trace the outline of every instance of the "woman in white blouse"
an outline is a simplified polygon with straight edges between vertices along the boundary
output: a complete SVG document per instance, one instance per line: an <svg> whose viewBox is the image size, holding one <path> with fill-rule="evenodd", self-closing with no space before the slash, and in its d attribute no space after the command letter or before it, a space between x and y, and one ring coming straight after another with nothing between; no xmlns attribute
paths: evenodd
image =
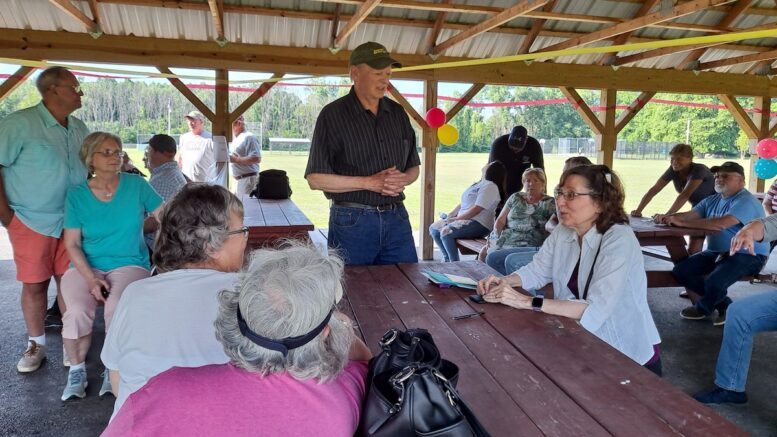
<svg viewBox="0 0 777 437"><path fill-rule="evenodd" d="M466 189L461 196L461 202L444 218L433 223L429 229L430 234L442 253L443 262L459 261L459 255L455 239L470 239L486 237L493 227L496 209L504 196L504 190L506 175L505 166L499 161L492 161L482 168L481 179Z"/></svg>
<svg viewBox="0 0 777 437"><path fill-rule="evenodd" d="M660 338L647 303L647 282L640 246L628 223L628 218L623 207L624 191L619 179L607 166L593 165L573 168L564 172L555 193L560 224L545 241L531 263L504 277L491 276L479 282L478 291L487 302L501 303L520 309L531 309L578 320L583 327L627 356L660 376L661 364L658 346ZM512 288L537 289L553 282L553 298L531 297Z"/></svg>

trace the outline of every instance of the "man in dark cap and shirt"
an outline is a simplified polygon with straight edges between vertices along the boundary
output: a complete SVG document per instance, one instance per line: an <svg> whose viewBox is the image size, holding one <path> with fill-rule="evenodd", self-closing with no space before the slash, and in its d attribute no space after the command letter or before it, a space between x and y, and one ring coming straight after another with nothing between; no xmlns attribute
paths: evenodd
<svg viewBox="0 0 777 437"><path fill-rule="evenodd" d="M497 138L492 144L488 161L492 162L497 160L502 162L505 166L507 170L506 193L506 198L514 193L522 190L522 175L525 170L531 167L540 168L544 169L544 163L543 152L540 143L534 138L529 136L525 127L520 125L514 127L509 135L503 135Z"/></svg>
<svg viewBox="0 0 777 437"><path fill-rule="evenodd" d="M305 176L311 189L324 191L325 196L331 201L328 240L329 246L340 250L347 264L356 265L390 264L418 261L407 211L403 205L405 187L415 181L419 174L420 159L416 149L416 139L408 117L401 105L383 96L388 89L392 67L402 67L383 46L374 42L367 42L357 47L350 55L349 70L353 85L349 94L325 106L317 119Z"/></svg>

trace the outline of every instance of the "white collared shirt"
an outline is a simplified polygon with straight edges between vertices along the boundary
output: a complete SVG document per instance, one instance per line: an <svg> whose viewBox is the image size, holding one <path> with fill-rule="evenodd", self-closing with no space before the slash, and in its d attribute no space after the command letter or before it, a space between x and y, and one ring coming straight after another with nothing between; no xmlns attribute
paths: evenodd
<svg viewBox="0 0 777 437"><path fill-rule="evenodd" d="M653 355L653 345L660 343L660 338L647 302L647 282L643 258L638 241L629 225L614 225L603 235L598 232L595 226L582 237L582 253L575 230L560 224L546 240L532 262L516 271L525 289L538 289L552 281L555 299L566 300L576 299L567 286L570 277L579 258L578 286L581 297L590 273L596 252L601 243L601 249L596 262L586 301L588 305L579 322L584 328L640 364L645 364Z"/></svg>

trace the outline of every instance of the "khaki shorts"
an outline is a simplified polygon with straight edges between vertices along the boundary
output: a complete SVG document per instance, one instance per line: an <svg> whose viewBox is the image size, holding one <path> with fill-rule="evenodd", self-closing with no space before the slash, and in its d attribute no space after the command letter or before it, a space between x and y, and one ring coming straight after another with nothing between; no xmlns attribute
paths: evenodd
<svg viewBox="0 0 777 437"><path fill-rule="evenodd" d="M14 215L11 222L6 229L12 246L17 273L17 281L31 284L43 282L56 275L62 275L67 270L69 263L69 258L65 249L63 238L55 238L40 234L29 228Z"/></svg>

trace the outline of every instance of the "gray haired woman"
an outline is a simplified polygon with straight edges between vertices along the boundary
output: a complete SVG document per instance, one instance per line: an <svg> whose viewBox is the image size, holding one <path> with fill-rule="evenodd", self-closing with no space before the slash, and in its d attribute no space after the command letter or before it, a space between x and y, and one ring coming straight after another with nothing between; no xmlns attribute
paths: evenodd
<svg viewBox="0 0 777 437"><path fill-rule="evenodd" d="M358 424L370 353L362 341L356 337L348 318L337 311L336 306L343 293L341 283L343 264L338 257L322 255L313 247L290 242L287 248L279 250L258 250L252 254L250 265L241 276L236 292L222 291L219 295L219 314L215 323L216 335L230 359L230 364L205 366L198 368L174 368L156 377L129 399L103 435L242 435L255 434L260 429L263 436L307 436L311 435L352 436Z"/></svg>
<svg viewBox="0 0 777 437"><path fill-rule="evenodd" d="M131 284L116 311L112 329L107 334L101 358L111 374L112 386L118 390L114 411L114 416L129 395L144 385L150 378L175 366L195 367L210 364L223 364L229 360L213 334L212 325L217 315L217 295L219 291L233 288L237 280L236 272L242 267L248 229L243 226L243 206L239 199L223 187L204 184L188 184L163 207L156 247L153 259L159 275Z"/></svg>

